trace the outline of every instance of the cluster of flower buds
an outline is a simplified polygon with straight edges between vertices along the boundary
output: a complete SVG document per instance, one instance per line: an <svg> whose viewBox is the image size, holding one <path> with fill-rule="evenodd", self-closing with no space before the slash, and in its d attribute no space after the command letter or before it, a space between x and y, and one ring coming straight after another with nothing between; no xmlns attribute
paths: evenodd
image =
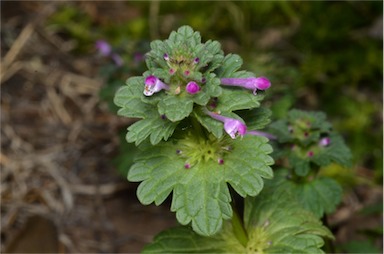
<svg viewBox="0 0 384 254"><path fill-rule="evenodd" d="M240 120L227 117L221 115L207 110L206 114L215 119L219 121L223 122L225 131L230 137L234 139L238 136L243 136L246 134L262 136L266 137L270 139L275 139L275 137L271 134L259 131L247 131L247 126ZM224 78L220 79L222 85L227 86L234 86L241 87L252 90L255 96L257 90L264 90L268 89L271 85L270 81L266 77L261 77L257 78L253 77L254 78ZM170 91L170 85L163 83L157 76L151 75L145 78L144 90L143 92L145 96L150 96L163 90ZM185 86L185 90L188 94L193 95L199 93L201 90L201 86L197 82L193 81L189 81ZM169 61L169 57L167 53L163 56L165 60ZM180 93L180 86L178 86L176 94ZM193 63L198 63L198 58L195 58Z"/></svg>
<svg viewBox="0 0 384 254"><path fill-rule="evenodd" d="M228 86L233 86L242 87L246 89L252 90L254 95L256 95L258 90L264 90L268 89L271 85L270 81L264 77L253 77L249 78L220 78L221 85ZM145 86L144 93L146 96L150 96L164 89L168 91L170 86L160 81L160 79L152 75L148 76L145 81ZM190 94L195 94L199 92L201 88L195 81L191 81L186 84L185 90ZM153 93L148 94L147 89L148 83L151 83L148 85L152 85L152 82L147 82L148 78L150 78L150 80L157 79L158 86ZM189 71L185 71L184 73L187 77L189 75ZM175 72L174 69L170 69L170 73L172 74ZM201 83L205 83L205 78L201 79Z"/></svg>

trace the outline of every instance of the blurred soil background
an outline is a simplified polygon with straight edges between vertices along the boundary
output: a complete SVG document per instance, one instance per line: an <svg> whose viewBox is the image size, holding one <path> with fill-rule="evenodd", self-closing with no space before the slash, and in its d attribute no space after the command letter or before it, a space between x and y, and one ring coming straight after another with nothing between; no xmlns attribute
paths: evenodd
<svg viewBox="0 0 384 254"><path fill-rule="evenodd" d="M293 107L325 111L337 130L343 134L354 155L354 168L348 169L330 166L323 172L334 177L344 186L345 195L337 211L328 217L328 223L336 237L335 252L382 253L383 163L382 93L383 83L383 5L381 1L365 2L235 2L227 1L199 2L175 1L131 2L1 1L1 251L11 253L21 252L82 253L136 253L160 231L177 224L174 214L169 211L169 200L159 207L140 205L135 194L137 184L127 182L125 176L132 159L132 151L124 140L124 133L132 120L116 116L112 101L114 92L128 77L141 74L145 69L143 57L152 39L165 39L171 31L186 24L201 32L204 41L211 39L219 40L225 52L237 53L244 58L244 68L271 79L273 84L264 103L273 110L276 119ZM122 67L113 59L101 55L95 48L95 42L101 39L108 41L123 63Z"/></svg>

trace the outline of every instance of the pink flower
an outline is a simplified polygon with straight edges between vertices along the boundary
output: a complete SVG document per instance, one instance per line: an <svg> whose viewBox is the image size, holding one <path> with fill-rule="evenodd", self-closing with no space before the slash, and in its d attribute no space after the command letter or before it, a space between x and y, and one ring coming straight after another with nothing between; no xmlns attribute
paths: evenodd
<svg viewBox="0 0 384 254"><path fill-rule="evenodd" d="M242 87L248 89L253 90L253 94L257 95L256 94L257 90L264 90L268 89L271 85L270 81L267 78L263 77L257 77L259 78L253 77L249 77L251 78L221 78L221 83L222 85L231 86L235 86Z"/></svg>
<svg viewBox="0 0 384 254"><path fill-rule="evenodd" d="M329 145L330 145L331 141L329 137L325 137L321 139L320 138L319 145L325 147Z"/></svg>
<svg viewBox="0 0 384 254"><path fill-rule="evenodd" d="M190 94L194 94L198 93L201 89L199 85L196 82L192 81L188 83L186 87L186 91Z"/></svg>
<svg viewBox="0 0 384 254"><path fill-rule="evenodd" d="M123 65L123 61L121 57L121 56L116 53L113 53L111 45L106 41L104 40L98 40L97 42L96 40L95 46L99 53L101 55L105 57L109 57L113 60L116 65L117 66L121 67Z"/></svg>
<svg viewBox="0 0 384 254"><path fill-rule="evenodd" d="M95 46L99 53L103 56L109 56L111 54L112 50L111 46L107 41L103 40L98 40L97 42L96 40Z"/></svg>
<svg viewBox="0 0 384 254"><path fill-rule="evenodd" d="M153 95L153 94L158 92L164 89L167 90L169 90L169 86L164 83L158 78L155 76L151 75L146 78L145 81L144 95L149 96Z"/></svg>
<svg viewBox="0 0 384 254"><path fill-rule="evenodd" d="M245 124L239 120L227 117L208 111L205 113L207 114L213 118L224 123L224 130L229 134L232 139L235 139L237 135L243 136L246 134L247 130L247 128Z"/></svg>

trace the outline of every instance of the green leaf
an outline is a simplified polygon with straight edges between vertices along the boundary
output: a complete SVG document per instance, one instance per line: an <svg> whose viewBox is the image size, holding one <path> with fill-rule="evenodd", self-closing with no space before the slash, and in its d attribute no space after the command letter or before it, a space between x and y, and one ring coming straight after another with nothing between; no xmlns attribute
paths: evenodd
<svg viewBox="0 0 384 254"><path fill-rule="evenodd" d="M201 111L195 111L193 115L199 121L201 125L205 128L217 138L221 138L223 135L223 124L220 122L205 114L200 110Z"/></svg>
<svg viewBox="0 0 384 254"><path fill-rule="evenodd" d="M310 211L320 218L326 213L328 214L333 212L336 208L336 206L340 203L342 195L342 188L334 179L324 177L316 179L311 182L303 184L293 184L293 190L300 204L306 209Z"/></svg>
<svg viewBox="0 0 384 254"><path fill-rule="evenodd" d="M294 139L289 130L287 121L283 119L282 119L274 122L269 125L269 131L278 137L278 141L281 143L291 142Z"/></svg>
<svg viewBox="0 0 384 254"><path fill-rule="evenodd" d="M236 235L233 222L224 221L222 230L216 234L208 237L202 236L194 232L192 228L187 226L168 229L164 231L155 237L153 242L144 248L143 253L323 253L321 248L324 244L323 238L333 238L332 233L311 213L301 207L295 199L293 195L281 188L276 188L274 184L268 184L257 197L247 197L245 200L244 218L243 223L248 239L243 245L239 241Z"/></svg>
<svg viewBox="0 0 384 254"><path fill-rule="evenodd" d="M189 116L193 109L193 101L192 99L187 97L173 96L168 96L164 98L158 103L158 110L161 115L165 115L170 121L174 122L179 121Z"/></svg>
<svg viewBox="0 0 384 254"><path fill-rule="evenodd" d="M204 73L210 73L221 65L224 57L222 52L220 43L216 41L208 40L209 41L205 42L203 46L199 46L195 48L195 52L196 56L200 59L200 63L198 65L199 68L204 67Z"/></svg>
<svg viewBox="0 0 384 254"><path fill-rule="evenodd" d="M304 158L301 158L299 157L295 154L289 154L288 156L289 162L295 173L299 176L306 176L310 171L310 160L308 157Z"/></svg>
<svg viewBox="0 0 384 254"><path fill-rule="evenodd" d="M236 113L246 122L246 123L248 130L256 130L265 128L270 122L271 112L272 111L267 108L259 107L261 108L256 108L249 110L243 110Z"/></svg>
<svg viewBox="0 0 384 254"><path fill-rule="evenodd" d="M309 182L305 182L297 183L290 179L286 170L279 170L275 175L274 185L273 186L287 192L293 193L299 203L302 207L311 212L318 218L322 217L326 213L331 213L335 210L337 205L340 203L342 195L342 189L340 185L334 180L330 178L326 177L317 178Z"/></svg>
<svg viewBox="0 0 384 254"><path fill-rule="evenodd" d="M278 253L323 253L321 249L324 243L322 237L333 238L331 232L311 213L301 207L294 197L287 189L281 188L268 184L259 196L255 197L248 197L245 201L244 222L249 238L249 242L246 249L251 252Z"/></svg>
<svg viewBox="0 0 384 254"><path fill-rule="evenodd" d="M255 108L260 106L260 102L263 100L264 96L260 94L254 95L251 91L237 88L230 88L226 87L222 89L222 93L218 101L217 111L221 111L225 112L238 110Z"/></svg>
<svg viewBox="0 0 384 254"><path fill-rule="evenodd" d="M171 210L176 212L176 216L179 222L184 225L191 223L193 230L202 235L213 235L221 229L223 220L228 219L232 216L232 210L230 204L231 199L227 184L228 182L241 196L257 195L263 187L263 178L271 178L273 174L270 166L273 162L272 158L267 155L273 150L265 137L246 136L242 139L233 140L229 139L221 140L211 139L203 143L194 135L189 135L188 139L158 144L157 146L148 147L136 158L135 163L131 168L128 175L129 181L143 181L138 188L137 194L140 201L144 204L154 203L159 206L173 190ZM191 163L192 167L188 169L184 168L186 163ZM224 159L224 164L218 164L218 158ZM183 151L181 155L176 153L177 149ZM222 147L229 147L231 148L222 150Z"/></svg>
<svg viewBox="0 0 384 254"><path fill-rule="evenodd" d="M333 162L337 163L346 167L352 167L352 155L350 149L346 145L343 139L340 135L332 133L329 137L331 141L330 145L325 147L320 147L318 151L315 155L312 160L320 166L327 166Z"/></svg>
<svg viewBox="0 0 384 254"><path fill-rule="evenodd" d="M183 226L167 229L156 236L151 244L147 245L142 251L142 253L244 253L244 248L237 240L234 234L230 223L224 223L223 230L217 235L210 237L205 237L198 234L189 227Z"/></svg>
<svg viewBox="0 0 384 254"><path fill-rule="evenodd" d="M227 54L223 60L222 64L218 70L218 76L221 78L227 78L232 77L231 75L238 70L242 66L243 62L242 58L239 55L235 54Z"/></svg>
<svg viewBox="0 0 384 254"><path fill-rule="evenodd" d="M161 118L156 111L151 113L149 110L145 119L140 120L128 127L128 132L126 138L127 142L135 142L136 145L138 145L142 142L148 137L150 136L150 142L154 145L158 143L162 140L167 140L173 133L178 123L176 122L172 122L166 119Z"/></svg>
<svg viewBox="0 0 384 254"><path fill-rule="evenodd" d="M206 82L205 86L207 87L207 95L208 93L210 97L218 97L220 96L222 92L222 88L220 86L220 79L217 78L216 75L211 73L212 74L207 75L206 78Z"/></svg>
<svg viewBox="0 0 384 254"><path fill-rule="evenodd" d="M224 179L214 177L220 172L216 171L213 173L207 172L201 172L185 180L174 188L171 211L176 212L176 217L183 226L191 222L193 230L199 234L204 235L212 235L216 233L221 229L223 220L231 218L232 214L232 210L230 204L231 199L229 191ZM215 167L212 164L206 167ZM213 170L208 168L204 170Z"/></svg>
<svg viewBox="0 0 384 254"><path fill-rule="evenodd" d="M318 129L319 129L323 132L329 131L331 127L330 123L326 121L326 117L325 113L316 111L305 111L296 109L292 109L288 114L288 121L290 122L301 121L306 122L310 122L311 124L311 128Z"/></svg>
<svg viewBox="0 0 384 254"><path fill-rule="evenodd" d="M125 117L144 118L146 115L146 111L150 110L151 106L143 102L142 99L144 97L143 93L144 85L144 81L143 77L132 77L127 80L127 84L119 89L116 93L114 99L114 103L118 106L122 108L118 110L118 115L127 116Z"/></svg>
<svg viewBox="0 0 384 254"><path fill-rule="evenodd" d="M187 38L192 36L194 32L192 28L189 26L180 26L182 27L178 28L177 33L180 33L178 34L185 36L183 37Z"/></svg>

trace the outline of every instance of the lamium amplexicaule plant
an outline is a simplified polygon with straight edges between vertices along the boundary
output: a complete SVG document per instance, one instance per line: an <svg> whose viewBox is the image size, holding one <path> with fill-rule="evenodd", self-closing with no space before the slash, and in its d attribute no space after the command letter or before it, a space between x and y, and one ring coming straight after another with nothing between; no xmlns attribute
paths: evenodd
<svg viewBox="0 0 384 254"><path fill-rule="evenodd" d="M166 230L157 235L152 242L143 249L143 253L190 253L194 252L211 253L322 253L324 242L334 239L331 231L323 223L325 214L333 212L341 199L342 189L337 182L320 174L323 167L331 163L338 163L348 167L351 162L351 155L342 138L332 130L323 113L291 110L286 118L270 124L271 110L260 105L271 86L269 79L240 69L242 65L242 58L235 54L224 54L219 42L210 40L202 43L200 34L187 25L171 33L167 40L150 42L151 50L146 55L147 70L142 76L132 77L116 93L114 102L119 108L118 115L139 119L127 128L126 142L135 143L138 149L134 162L128 172L128 181L140 182L136 194L142 204L162 204L172 193L171 208L181 226Z"/></svg>

